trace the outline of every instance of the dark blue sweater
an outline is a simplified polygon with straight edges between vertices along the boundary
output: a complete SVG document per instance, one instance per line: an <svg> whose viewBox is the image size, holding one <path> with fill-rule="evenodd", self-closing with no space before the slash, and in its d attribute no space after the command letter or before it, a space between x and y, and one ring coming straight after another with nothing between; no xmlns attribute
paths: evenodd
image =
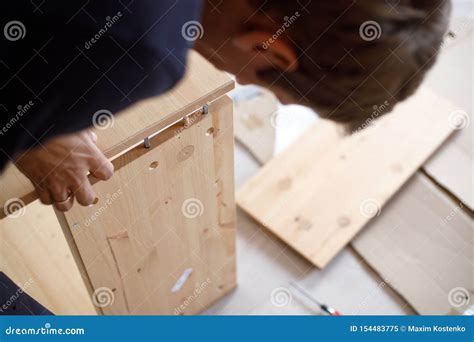
<svg viewBox="0 0 474 342"><path fill-rule="evenodd" d="M105 110L115 113L141 99L160 94L174 86L185 72L186 56L191 43L182 36L183 25L192 20L200 20L201 0L180 1L176 0L102 0L98 1L56 0L41 1L15 0L0 2L1 29L0 38L0 171L15 154L32 147L54 135L73 132L91 126L94 113L100 110Z"/></svg>

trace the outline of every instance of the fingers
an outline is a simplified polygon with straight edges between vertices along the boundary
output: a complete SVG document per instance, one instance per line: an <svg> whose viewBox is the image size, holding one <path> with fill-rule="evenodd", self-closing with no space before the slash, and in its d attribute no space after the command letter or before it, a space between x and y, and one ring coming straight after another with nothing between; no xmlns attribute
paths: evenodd
<svg viewBox="0 0 474 342"><path fill-rule="evenodd" d="M65 201L61 202L55 202L54 205L59 211L63 211L64 212L68 211L72 208L74 201L74 195L71 194Z"/></svg>
<svg viewBox="0 0 474 342"><path fill-rule="evenodd" d="M35 188L37 193L40 200L43 204L48 205L52 204L52 199L48 190L43 188L39 186L38 186Z"/></svg>
<svg viewBox="0 0 474 342"><path fill-rule="evenodd" d="M66 191L62 193L64 194L59 195L59 192L54 193L50 194L53 199L53 204L59 211L63 211L64 212L69 210L72 208L74 201L74 197L73 193L69 191Z"/></svg>
<svg viewBox="0 0 474 342"><path fill-rule="evenodd" d="M113 165L104 155L97 146L97 136L92 132L87 130L81 132L62 136L46 141L47 148L35 148L28 151L21 158L16 161L18 167L32 182L42 203L47 204L53 204L59 211L66 211L71 208L75 197L80 205L86 206L93 204L96 197L87 174L90 174L101 180L107 180L113 175L114 169Z"/></svg>
<svg viewBox="0 0 474 342"><path fill-rule="evenodd" d="M53 204L59 211L67 211L73 207L75 197L80 205L87 206L93 204L96 196L87 176L83 175L83 176L76 175L61 187L55 186L53 185L49 187L49 191L41 188L36 189L42 203L47 204ZM67 188L70 190L63 190Z"/></svg>
<svg viewBox="0 0 474 342"><path fill-rule="evenodd" d="M36 191L42 203L48 205L52 204L61 211L68 211L72 206L75 198L80 205L87 206L92 205L96 197L96 196L88 177L83 173L75 172L62 179L51 181L43 186L36 186ZM105 168L100 168L98 174L104 179L109 179L113 172L113 165L110 170L108 164Z"/></svg>
<svg viewBox="0 0 474 342"><path fill-rule="evenodd" d="M52 204L57 208L62 211L67 211L72 207L73 201L72 196L70 196L70 192L65 187L61 187L55 184L47 186L45 185L36 185L35 188L41 202L46 205L50 205Z"/></svg>
<svg viewBox="0 0 474 342"><path fill-rule="evenodd" d="M112 163L111 162L107 160L97 168L91 170L91 173L97 178L104 181L110 179L112 176L114 171L114 167Z"/></svg>
<svg viewBox="0 0 474 342"><path fill-rule="evenodd" d="M77 202L83 206L87 206L93 204L94 200L95 200L96 196L90 183L87 177L85 175L79 184L76 184L72 189L76 199L77 199Z"/></svg>
<svg viewBox="0 0 474 342"><path fill-rule="evenodd" d="M113 175L114 169L113 165L105 156L96 144L97 142L97 135L90 130L86 131L87 136L91 139L94 144L89 146L90 152L90 156L89 165L91 174L97 178L101 180L107 180Z"/></svg>
<svg viewBox="0 0 474 342"><path fill-rule="evenodd" d="M112 164L104 155L97 146L97 136L92 130L86 130L85 133L92 142L94 144L88 144L89 153L88 165L89 163L89 171L92 175L101 180L108 180L113 174L114 169ZM86 206L93 204L96 196L88 178L84 174L83 176L74 180L71 188L79 204Z"/></svg>
<svg viewBox="0 0 474 342"><path fill-rule="evenodd" d="M90 162L90 171L92 175L101 180L107 180L111 178L113 174L114 170L114 166L103 154L96 146L95 151Z"/></svg>

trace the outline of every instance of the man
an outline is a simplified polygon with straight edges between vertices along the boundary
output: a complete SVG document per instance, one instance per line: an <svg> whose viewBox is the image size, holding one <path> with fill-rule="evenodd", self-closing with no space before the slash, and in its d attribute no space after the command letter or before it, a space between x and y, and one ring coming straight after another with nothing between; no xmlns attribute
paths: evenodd
<svg viewBox="0 0 474 342"><path fill-rule="evenodd" d="M160 94L174 86L184 73L187 51L193 42L196 50L219 68L236 75L238 82L259 84L270 89L285 103L298 103L313 107L320 116L356 127L370 117L373 106L389 101L392 108L415 91L427 70L432 66L446 30L450 7L450 0L372 0L292 1L280 0L202 1L143 0L126 3L118 0L86 1L49 1L36 6L33 2L20 0L0 5L5 38L0 41L0 73L1 77L0 168L10 160L31 180L42 202L55 205L59 210L70 210L75 198L80 205L91 205L95 196L86 175L90 173L103 180L110 178L114 169L95 144L95 135L83 130L94 124L95 114L104 109L115 114L137 100Z"/></svg>

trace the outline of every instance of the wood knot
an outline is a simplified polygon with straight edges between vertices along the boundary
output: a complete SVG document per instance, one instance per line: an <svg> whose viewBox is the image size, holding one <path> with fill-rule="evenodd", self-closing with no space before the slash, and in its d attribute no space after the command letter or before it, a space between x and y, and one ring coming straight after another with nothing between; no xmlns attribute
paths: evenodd
<svg viewBox="0 0 474 342"><path fill-rule="evenodd" d="M177 160L180 162L185 160L189 158L193 154L194 150L194 146L192 145L187 145L179 152L177 156Z"/></svg>
<svg viewBox="0 0 474 342"><path fill-rule="evenodd" d="M279 190L284 191L288 190L291 187L292 183L292 179L288 177L285 177L278 182L278 186Z"/></svg>
<svg viewBox="0 0 474 342"><path fill-rule="evenodd" d="M349 217L345 216L341 216L337 218L337 223L341 228L346 227L349 225L350 225L351 221L350 221Z"/></svg>
<svg viewBox="0 0 474 342"><path fill-rule="evenodd" d="M264 122L262 120L257 114L253 113L250 114L242 116L242 121L245 126L248 130L252 131L259 128L263 126Z"/></svg>
<svg viewBox="0 0 474 342"><path fill-rule="evenodd" d="M306 231L311 229L312 227L312 222L307 219L300 217L295 217L294 221L297 222L298 226L297 227L298 230L304 230Z"/></svg>
<svg viewBox="0 0 474 342"><path fill-rule="evenodd" d="M118 233L113 235L109 237L106 238L109 240L116 240L125 239L129 237L128 234L127 230L123 230L119 232Z"/></svg>
<svg viewBox="0 0 474 342"><path fill-rule="evenodd" d="M398 164L394 164L391 166L391 170L395 173L400 173L404 170L403 169L402 165Z"/></svg>

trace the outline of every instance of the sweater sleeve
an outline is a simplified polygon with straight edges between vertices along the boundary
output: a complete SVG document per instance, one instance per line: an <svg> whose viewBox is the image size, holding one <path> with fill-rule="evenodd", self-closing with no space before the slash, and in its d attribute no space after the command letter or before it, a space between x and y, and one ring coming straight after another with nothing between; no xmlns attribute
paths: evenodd
<svg viewBox="0 0 474 342"><path fill-rule="evenodd" d="M0 169L20 151L28 149L53 136L77 131L92 126L95 113L104 110L114 114L135 102L144 98L161 94L175 85L184 74L187 53L191 43L182 32L186 23L200 19L202 3L197 0L147 0L133 1L103 0L99 1L53 0L37 4L28 0L2 1L0 8L3 20L3 35L0 40Z"/></svg>

